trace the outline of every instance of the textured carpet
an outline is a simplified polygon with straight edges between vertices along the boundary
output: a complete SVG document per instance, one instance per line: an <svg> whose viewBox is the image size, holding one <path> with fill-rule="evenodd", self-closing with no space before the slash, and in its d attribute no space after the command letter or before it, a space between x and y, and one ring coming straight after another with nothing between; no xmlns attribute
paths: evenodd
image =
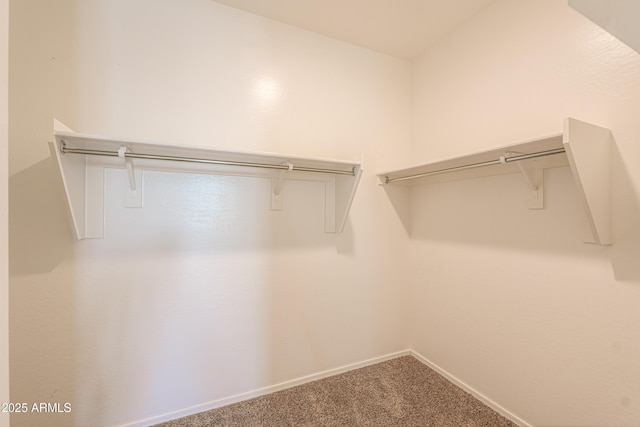
<svg viewBox="0 0 640 427"><path fill-rule="evenodd" d="M157 425L164 427L219 426L278 426L449 426L498 427L515 425L410 355L384 362L263 396Z"/></svg>

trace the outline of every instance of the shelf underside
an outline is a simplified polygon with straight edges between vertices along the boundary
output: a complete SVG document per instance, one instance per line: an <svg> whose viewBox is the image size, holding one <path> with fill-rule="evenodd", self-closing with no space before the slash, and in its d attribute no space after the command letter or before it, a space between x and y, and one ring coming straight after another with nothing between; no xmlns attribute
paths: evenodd
<svg viewBox="0 0 640 427"><path fill-rule="evenodd" d="M557 134L542 139L516 144L463 156L385 172L378 173L381 183L385 184L388 179L392 180L400 178L437 172L484 162L494 161L502 156L508 157L541 152L564 148L562 134ZM391 182L388 185L412 186L497 175L522 172L516 162L511 162L451 172L439 173L427 176ZM565 166L569 165L566 154L562 153L537 158L538 167L542 169Z"/></svg>
<svg viewBox="0 0 640 427"><path fill-rule="evenodd" d="M347 172L352 172L354 168L358 168L361 163L330 159L313 158L287 154L226 150L204 147L180 146L148 142L114 139L71 132L57 131L56 139L70 149L79 149L105 151L116 151L124 145L130 153L143 153L157 156L178 157L184 157L207 160L218 160L222 161L277 165L281 165L285 162L290 162L299 167L310 168L328 169Z"/></svg>
<svg viewBox="0 0 640 427"><path fill-rule="evenodd" d="M409 186L429 184L503 174L520 173L524 176L531 191L529 208L540 209L544 207L543 200L544 169L563 166L569 166L585 209L587 223L583 240L603 245L611 244L611 147L613 143L613 137L610 130L571 118L565 118L563 125L563 132L510 145L410 167L377 173L380 185ZM524 160L515 160L523 155L535 153L540 156ZM550 150L555 154L547 155Z"/></svg>
<svg viewBox="0 0 640 427"><path fill-rule="evenodd" d="M315 158L286 154L239 151L138 141L75 133L56 120L54 126L55 140L50 143L51 153L57 163L67 199L71 220L77 238L101 238L104 234L104 170L108 168L127 169L129 177L129 185L124 190L125 208L139 208L143 206L143 186L142 171L148 170L189 173L256 177L271 179L271 210L283 210L282 180L316 181L325 184L325 231L330 233L343 231L362 172L361 162Z"/></svg>

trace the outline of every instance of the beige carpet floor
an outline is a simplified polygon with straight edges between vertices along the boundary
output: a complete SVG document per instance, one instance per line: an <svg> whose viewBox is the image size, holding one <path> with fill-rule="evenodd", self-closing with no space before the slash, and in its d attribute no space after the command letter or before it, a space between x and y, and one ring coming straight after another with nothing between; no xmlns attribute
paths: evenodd
<svg viewBox="0 0 640 427"><path fill-rule="evenodd" d="M255 426L275 427L292 426L447 426L499 427L515 425L413 357L405 356L238 403L160 424L161 427L232 426L244 427Z"/></svg>

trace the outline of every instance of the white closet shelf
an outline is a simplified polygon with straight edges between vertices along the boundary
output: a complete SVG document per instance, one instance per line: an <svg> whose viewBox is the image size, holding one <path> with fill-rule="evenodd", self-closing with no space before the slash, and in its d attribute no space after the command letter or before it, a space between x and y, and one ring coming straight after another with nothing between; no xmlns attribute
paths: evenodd
<svg viewBox="0 0 640 427"><path fill-rule="evenodd" d="M124 189L125 207L142 208L143 185L142 170L152 170L174 172L247 176L271 179L271 210L281 210L283 205L282 185L284 180L318 181L325 183L325 232L342 232L362 173L362 163L358 162L274 153L227 150L122 139L95 135L76 133L57 120L54 120L54 141L50 142L52 157L56 160L64 187L74 231L77 239L104 237L104 168L127 169L129 178L128 188Z"/></svg>
<svg viewBox="0 0 640 427"><path fill-rule="evenodd" d="M534 210L543 208L544 169L569 165L585 208L587 223L584 235L584 241L604 245L611 244L611 187L610 154L613 138L610 130L568 117L564 122L563 131L558 133L486 150L398 169L377 173L380 185L392 185L413 186L502 174L519 173L523 175L528 186L529 207Z"/></svg>

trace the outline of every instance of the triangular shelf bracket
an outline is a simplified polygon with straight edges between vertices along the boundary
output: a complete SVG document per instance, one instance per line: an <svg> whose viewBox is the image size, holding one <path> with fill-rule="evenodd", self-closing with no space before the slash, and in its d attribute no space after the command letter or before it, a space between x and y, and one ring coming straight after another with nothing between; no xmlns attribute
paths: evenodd
<svg viewBox="0 0 640 427"><path fill-rule="evenodd" d="M564 123L563 142L571 170L582 201L585 209L587 225L583 238L585 242L609 246L612 242L611 219L611 149L613 142L613 137L610 130L571 118L566 118Z"/></svg>

